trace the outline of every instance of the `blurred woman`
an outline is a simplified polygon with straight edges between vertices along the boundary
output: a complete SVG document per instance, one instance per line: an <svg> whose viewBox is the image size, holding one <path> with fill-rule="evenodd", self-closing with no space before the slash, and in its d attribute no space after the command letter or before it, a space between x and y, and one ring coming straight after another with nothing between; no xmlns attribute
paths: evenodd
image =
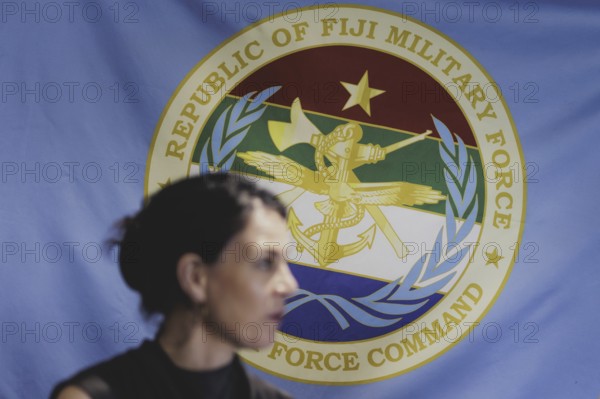
<svg viewBox="0 0 600 399"><path fill-rule="evenodd" d="M60 399L149 398L171 399L204 398L289 398L286 394L245 372L235 351L242 348L262 348L274 342L274 332L284 313L284 300L298 288L282 254L287 235L285 208L273 195L236 175L210 174L180 181L167 187L153 196L138 214L123 221L119 257L120 269L127 284L140 293L143 309L150 314L159 313L165 317L155 339L146 341L139 347L81 372L56 387L51 397ZM252 331L252 336L244 336L243 331Z"/></svg>

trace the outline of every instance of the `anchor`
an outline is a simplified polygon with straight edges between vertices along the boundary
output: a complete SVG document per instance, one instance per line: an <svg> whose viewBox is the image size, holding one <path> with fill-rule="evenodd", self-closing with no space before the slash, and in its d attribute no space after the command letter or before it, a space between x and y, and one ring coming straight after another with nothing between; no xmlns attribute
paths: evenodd
<svg viewBox="0 0 600 399"><path fill-rule="evenodd" d="M296 144L307 143L315 148L314 160L316 172L282 155L274 155L259 151L251 151L236 154L246 163L256 167L281 182L290 184L287 170L293 165L299 178L292 182L296 187L278 195L280 199L289 207L288 225L298 245L298 251L307 250L322 268L332 263L372 246L378 226L400 259L406 258L408 251L379 207L383 205L411 205L434 204L445 198L440 192L428 186L405 182L361 183L352 170L364 164L373 164L385 159L387 154L422 140L432 132L428 131L382 148L376 144L360 144L363 134L361 125L351 122L337 126L330 134L323 134L308 118L302 110L300 101L297 97L291 106L290 123L268 120L268 130L275 146L281 152ZM323 221L302 230L302 224L291 204L305 191L328 196L326 200L313 204L323 216ZM358 235L358 241L346 244L338 244L339 231L355 226L362 221L366 211L372 216L375 223ZM312 238L318 234L318 239Z"/></svg>

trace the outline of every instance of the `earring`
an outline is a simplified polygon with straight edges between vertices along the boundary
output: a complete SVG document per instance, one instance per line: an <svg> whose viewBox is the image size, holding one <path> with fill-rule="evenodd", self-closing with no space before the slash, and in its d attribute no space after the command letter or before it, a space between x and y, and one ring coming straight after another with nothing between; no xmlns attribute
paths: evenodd
<svg viewBox="0 0 600 399"><path fill-rule="evenodd" d="M204 304L200 304L199 307L198 315L200 318L202 322L207 322L209 317L209 311L208 306L205 302Z"/></svg>

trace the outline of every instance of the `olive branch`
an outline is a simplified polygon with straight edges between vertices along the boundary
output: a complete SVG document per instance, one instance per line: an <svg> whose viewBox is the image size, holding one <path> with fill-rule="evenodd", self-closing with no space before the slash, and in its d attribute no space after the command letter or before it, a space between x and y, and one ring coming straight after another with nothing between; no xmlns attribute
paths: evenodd
<svg viewBox="0 0 600 399"><path fill-rule="evenodd" d="M252 124L260 118L266 109L264 102L281 88L281 86L272 86L260 92L252 99L251 98L257 92L249 92L242 97L234 104L227 107L219 116L213 128L212 133L204 145L201 152L200 159L201 171L203 165L207 165L210 171L226 171L230 169L235 158L236 150L246 136Z"/></svg>
<svg viewBox="0 0 600 399"><path fill-rule="evenodd" d="M430 253L425 254L410 267L407 273L366 296L347 299L338 295L316 294L304 289L299 289L287 304L285 310L286 314L309 302L316 301L327 309L342 329L347 329L349 325L348 316L363 325L377 328L389 326L401 320L406 315L418 310L428 302L428 298L446 286L456 273L456 268L469 251L460 250L459 246L473 229L478 211L478 204L476 192L477 180L473 159L468 154L464 143L459 136L453 135L441 121L433 117L434 124L442 140L439 145L439 152L444 165L444 174L449 198L446 202L446 223L438 232L433 249ZM442 253L444 228L446 232L446 250ZM462 225L457 228L456 218L464 219ZM470 249L471 243L465 248ZM456 145L453 138L457 139Z"/></svg>

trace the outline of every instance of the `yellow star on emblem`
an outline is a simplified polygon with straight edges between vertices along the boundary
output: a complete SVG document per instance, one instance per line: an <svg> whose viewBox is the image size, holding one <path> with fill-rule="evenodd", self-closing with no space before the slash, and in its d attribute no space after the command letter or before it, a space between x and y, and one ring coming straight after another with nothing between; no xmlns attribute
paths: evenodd
<svg viewBox="0 0 600 399"><path fill-rule="evenodd" d="M494 247L493 249L485 253L485 254L487 258L486 266L492 264L497 268L498 268L498 262L505 257L499 255L498 252L498 248Z"/></svg>
<svg viewBox="0 0 600 399"><path fill-rule="evenodd" d="M385 92L385 91L369 87L368 76L368 71L365 72L357 85L340 81L344 88L350 93L350 97L347 101L342 110L345 110L356 105L358 105L371 117L370 106L370 99L375 97Z"/></svg>
<svg viewBox="0 0 600 399"><path fill-rule="evenodd" d="M158 182L159 187L162 189L170 185L171 185L171 178L168 178L166 182L162 183Z"/></svg>

